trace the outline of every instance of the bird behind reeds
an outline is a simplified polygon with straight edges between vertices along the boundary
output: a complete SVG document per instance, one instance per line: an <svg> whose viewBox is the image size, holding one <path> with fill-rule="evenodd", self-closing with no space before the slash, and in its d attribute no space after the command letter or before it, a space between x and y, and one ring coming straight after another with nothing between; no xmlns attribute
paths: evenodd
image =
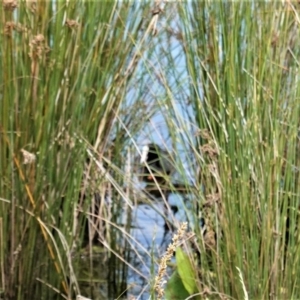
<svg viewBox="0 0 300 300"><path fill-rule="evenodd" d="M170 154L154 143L151 143L144 146L142 152L141 161L142 166L141 175L141 180L147 183L152 183L156 181L159 184L164 184L174 169L171 159Z"/></svg>

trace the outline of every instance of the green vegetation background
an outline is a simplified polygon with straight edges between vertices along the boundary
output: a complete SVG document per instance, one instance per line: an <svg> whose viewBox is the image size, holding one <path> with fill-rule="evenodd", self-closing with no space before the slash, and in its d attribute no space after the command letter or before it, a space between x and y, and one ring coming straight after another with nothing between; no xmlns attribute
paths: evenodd
<svg viewBox="0 0 300 300"><path fill-rule="evenodd" d="M139 199L133 180L137 169L133 161L138 152L136 142L145 128L155 129L151 117L162 113L174 150L174 165L183 182L189 183L189 176L194 177L194 188L190 190L191 200L204 206L205 219L219 237L210 249L209 259L201 255L201 266L194 256L189 256L196 283L195 293L202 299L247 299L300 299L299 277L299 246L297 224L299 200L299 60L299 3L285 2L241 1L237 2L199 1L164 3L160 2L66 1L2 1L1 7L0 64L0 284L4 299L71 299L80 294L96 299L94 281L99 282L99 263L90 258L87 270L83 271L77 258L84 235L89 208L96 190L103 197L108 193L113 203L101 208L106 255L100 259L109 271L101 280L109 282L106 293L113 299L126 291L126 276L130 253L130 208ZM195 246L205 254L207 244L196 228ZM120 219L124 214L125 204L126 224L120 226ZM99 162L85 167L87 159ZM175 155L178 146L186 155ZM154 282L155 273L151 267L152 273L150 282ZM153 264L159 263L159 257L153 257ZM83 287L82 282L90 282L89 288ZM90 246L91 257L96 256ZM189 164L189 175L184 169Z"/></svg>

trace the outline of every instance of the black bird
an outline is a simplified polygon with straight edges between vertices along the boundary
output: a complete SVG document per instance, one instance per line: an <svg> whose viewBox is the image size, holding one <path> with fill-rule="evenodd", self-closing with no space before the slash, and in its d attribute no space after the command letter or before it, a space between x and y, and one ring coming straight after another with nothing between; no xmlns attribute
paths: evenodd
<svg viewBox="0 0 300 300"><path fill-rule="evenodd" d="M142 151L141 162L142 166L143 164L141 175L142 180L148 183L152 183L156 181L157 183L162 184L166 183L166 178L174 171L174 167L171 161L169 153L165 150L161 149L157 144L151 143L144 146Z"/></svg>

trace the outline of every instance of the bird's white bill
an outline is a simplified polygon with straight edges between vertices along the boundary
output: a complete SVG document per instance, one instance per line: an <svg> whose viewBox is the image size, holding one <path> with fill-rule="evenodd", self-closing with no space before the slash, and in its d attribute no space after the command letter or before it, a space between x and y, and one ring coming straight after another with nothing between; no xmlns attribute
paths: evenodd
<svg viewBox="0 0 300 300"><path fill-rule="evenodd" d="M143 146L143 147L141 155L141 159L140 163L146 163L147 161L149 151L149 147L150 146L147 145Z"/></svg>

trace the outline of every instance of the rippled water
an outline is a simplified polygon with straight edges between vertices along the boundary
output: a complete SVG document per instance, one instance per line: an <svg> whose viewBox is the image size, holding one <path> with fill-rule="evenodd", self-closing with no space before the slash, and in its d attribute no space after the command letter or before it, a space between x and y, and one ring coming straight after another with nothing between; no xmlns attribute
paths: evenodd
<svg viewBox="0 0 300 300"><path fill-rule="evenodd" d="M132 212L133 225L130 234L130 238L128 235L128 242L130 245L130 258L127 276L127 288L128 286L127 296L118 298L119 299L150 299L150 288L153 283L152 281L157 274L158 262L164 254L170 242L179 222L186 221L185 208L182 197L173 195L168 198L170 206L176 206L178 210L175 215L170 209L169 216L169 220L173 223L175 228L171 230L166 230L165 221L160 214L165 215L164 203L159 201L150 205L142 204L135 206ZM88 277L85 284L85 280L81 281L81 291L83 295L92 295L90 299L97 300L107 299L109 284L107 280L107 273L110 267L108 263L106 251L100 251L99 255L94 255L95 263L95 267L92 274L82 277ZM83 255L79 260L82 267L81 274L83 275L89 272L90 262L88 256ZM96 279L94 284L87 280L90 278Z"/></svg>
<svg viewBox="0 0 300 300"><path fill-rule="evenodd" d="M150 295L149 296L150 279L155 277L157 269L157 264L152 261L156 261L162 257L168 245L171 241L173 232L165 230L165 221L154 209L163 212L164 208L164 203L156 203L153 208L148 205L140 205L135 208L133 214L135 222L134 223L134 229L132 230L132 234L136 239L137 243L135 249L136 253L133 252L132 259L132 263L138 271L139 271L144 275L140 276L136 271L129 269L128 285L133 285L130 289L129 298L131 294L136 299L149 299ZM178 207L178 211L174 216L173 212L169 217L175 224L186 219L181 197L177 196L170 196L169 201L170 205L175 205ZM155 267L151 269L154 263ZM154 271L154 275L150 273Z"/></svg>

